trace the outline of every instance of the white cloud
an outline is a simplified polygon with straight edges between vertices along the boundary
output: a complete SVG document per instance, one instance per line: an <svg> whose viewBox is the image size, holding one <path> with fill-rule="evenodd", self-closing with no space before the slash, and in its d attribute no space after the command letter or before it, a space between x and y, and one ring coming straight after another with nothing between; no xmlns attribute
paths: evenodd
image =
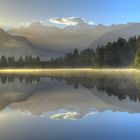
<svg viewBox="0 0 140 140"><path fill-rule="evenodd" d="M48 20L52 23L59 24L60 24L68 26L82 25L95 25L95 23L91 22L87 22L87 21L81 18L73 17L66 17L64 18L52 18Z"/></svg>

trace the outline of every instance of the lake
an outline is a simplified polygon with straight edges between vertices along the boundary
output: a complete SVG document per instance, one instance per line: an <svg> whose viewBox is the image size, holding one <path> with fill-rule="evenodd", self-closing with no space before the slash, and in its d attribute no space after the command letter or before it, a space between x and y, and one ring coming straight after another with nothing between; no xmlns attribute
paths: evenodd
<svg viewBox="0 0 140 140"><path fill-rule="evenodd" d="M75 70L44 71L34 72L2 72L0 76L0 140L126 140L140 140L140 72L135 70L80 70Z"/></svg>

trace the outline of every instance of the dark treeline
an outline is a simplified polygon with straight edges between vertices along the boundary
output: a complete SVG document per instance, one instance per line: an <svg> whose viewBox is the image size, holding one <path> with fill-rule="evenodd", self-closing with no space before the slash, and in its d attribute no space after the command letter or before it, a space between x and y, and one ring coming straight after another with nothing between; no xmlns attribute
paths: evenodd
<svg viewBox="0 0 140 140"><path fill-rule="evenodd" d="M116 41L112 43L110 42L107 44L103 46L97 46L99 47L95 50L93 49L89 49L83 50L80 52L76 49L71 53L66 54L64 57L60 57L55 59L52 58L48 63L50 67L119 67L132 66L140 64L140 38L139 36L138 38L134 36L134 37L129 38L129 40L126 40L122 38L120 38ZM138 49L139 51L137 51Z"/></svg>
<svg viewBox="0 0 140 140"><path fill-rule="evenodd" d="M0 59L0 67L3 67L1 68L6 67L11 67L9 68L16 67L36 67L40 66L43 62L40 61L40 57L39 56L35 57L30 56L32 55L27 55L23 58L21 55L18 59L15 59L15 57L6 57L3 55Z"/></svg>
<svg viewBox="0 0 140 140"><path fill-rule="evenodd" d="M19 58L15 60L15 57L8 57L2 56L0 60L0 67L8 67L12 68L14 67L18 67L25 68L23 67L35 68L33 67L40 68L61 68L66 67L64 68L73 67L71 68L80 67L120 67L135 66L139 66L140 64L140 37L134 37L136 36L132 37L127 40L120 38L116 41L111 43L112 42L110 42L103 46L98 46L97 50L91 49L87 49L80 51L79 52L76 48L72 53L67 53L64 57L52 58L51 60L47 61L41 61L39 56L35 57L30 56L32 55L27 55L23 58L22 56L19 56Z"/></svg>
<svg viewBox="0 0 140 140"><path fill-rule="evenodd" d="M29 84L36 83L40 82L40 76L32 75L10 75L4 74L6 75L0 75L0 82L3 84L12 83L16 83L16 80L18 80L18 82L23 83Z"/></svg>

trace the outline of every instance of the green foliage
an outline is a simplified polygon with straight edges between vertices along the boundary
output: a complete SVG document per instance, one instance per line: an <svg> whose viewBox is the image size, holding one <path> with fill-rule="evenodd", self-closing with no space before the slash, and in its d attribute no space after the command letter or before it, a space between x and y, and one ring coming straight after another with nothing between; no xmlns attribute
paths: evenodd
<svg viewBox="0 0 140 140"><path fill-rule="evenodd" d="M135 59L135 66L140 66L140 48L139 48L136 54Z"/></svg>
<svg viewBox="0 0 140 140"><path fill-rule="evenodd" d="M128 41L122 38L120 38L116 41L112 43L110 42L107 44L103 46L97 46L99 47L95 50L91 49L87 49L80 52L76 49L71 53L66 54L63 58L61 57L54 59L53 57L48 63L50 67L121 67L130 66L134 65L134 60L137 61L138 64L140 64L140 50L137 52L137 48L138 49L140 45L140 37L136 38L135 36L133 37L131 37ZM139 53L137 56L135 60L136 51L137 53L137 54Z"/></svg>
<svg viewBox="0 0 140 140"><path fill-rule="evenodd" d="M5 56L2 56L1 59L1 65L6 66L7 62L7 60Z"/></svg>
<svg viewBox="0 0 140 140"><path fill-rule="evenodd" d="M15 57L10 57L6 58L5 56L2 56L0 60L0 67L4 68L7 67L11 67L9 68L14 67L41 67L42 65L41 64L43 63L40 63L40 57L39 56L35 57L33 57L30 55L28 56L27 54L24 59L21 55L16 61Z"/></svg>

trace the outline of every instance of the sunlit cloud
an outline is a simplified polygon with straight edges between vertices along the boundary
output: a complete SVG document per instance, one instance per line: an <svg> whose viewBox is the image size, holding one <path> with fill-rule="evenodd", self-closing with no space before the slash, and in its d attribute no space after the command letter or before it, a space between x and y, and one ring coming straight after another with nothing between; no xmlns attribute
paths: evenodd
<svg viewBox="0 0 140 140"><path fill-rule="evenodd" d="M72 26L85 24L90 25L95 25L95 23L91 22L92 21L88 22L84 19L75 17L68 17L64 18L52 18L48 20L52 23L64 25L68 26Z"/></svg>

